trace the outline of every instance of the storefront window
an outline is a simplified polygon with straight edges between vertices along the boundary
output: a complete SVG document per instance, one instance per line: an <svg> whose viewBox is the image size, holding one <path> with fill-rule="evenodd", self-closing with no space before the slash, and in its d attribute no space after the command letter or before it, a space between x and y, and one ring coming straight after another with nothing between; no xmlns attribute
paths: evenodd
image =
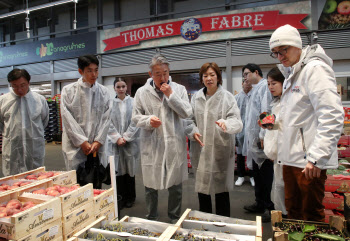
<svg viewBox="0 0 350 241"><path fill-rule="evenodd" d="M350 77L338 77L336 78L337 84L337 91L340 95L341 93L341 100L344 101L350 101Z"/></svg>

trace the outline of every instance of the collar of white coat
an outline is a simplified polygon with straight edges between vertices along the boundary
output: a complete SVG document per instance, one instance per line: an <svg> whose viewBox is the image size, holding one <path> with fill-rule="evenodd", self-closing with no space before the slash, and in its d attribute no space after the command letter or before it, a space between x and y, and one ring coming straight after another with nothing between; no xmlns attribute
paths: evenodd
<svg viewBox="0 0 350 241"><path fill-rule="evenodd" d="M202 99L206 100L206 95L205 97L204 91L205 87L199 90L197 96L196 95L197 100L198 98L202 98ZM216 96L220 96L217 94L222 91L223 91L223 87L220 85L219 85L217 90L214 94L210 99L211 99Z"/></svg>
<svg viewBox="0 0 350 241"><path fill-rule="evenodd" d="M26 98L32 96L33 92L33 90L32 92L30 87L26 95L22 97ZM12 88L10 88L10 93L16 97L21 98L21 96L19 96L14 92Z"/></svg>
<svg viewBox="0 0 350 241"><path fill-rule="evenodd" d="M128 95L127 94L123 100L122 100L119 98L115 98L115 101L118 102L124 102L131 97Z"/></svg>
<svg viewBox="0 0 350 241"><path fill-rule="evenodd" d="M145 85L146 89L148 90L157 97L159 98L158 94L156 92L155 88L153 87L154 86L149 83L154 80L152 78L148 78ZM170 86L173 88L172 84L172 80L171 76L169 76L169 80L168 81Z"/></svg>
<svg viewBox="0 0 350 241"><path fill-rule="evenodd" d="M81 87L86 88L88 88L95 92L97 88L97 79L94 85L92 87L90 83L86 82L84 82L82 77L78 79L78 83Z"/></svg>

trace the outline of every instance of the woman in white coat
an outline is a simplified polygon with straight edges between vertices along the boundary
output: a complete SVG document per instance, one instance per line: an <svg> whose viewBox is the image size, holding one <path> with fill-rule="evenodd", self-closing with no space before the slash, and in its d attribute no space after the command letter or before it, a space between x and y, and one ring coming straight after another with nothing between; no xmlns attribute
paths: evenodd
<svg viewBox="0 0 350 241"><path fill-rule="evenodd" d="M234 177L235 137L234 133L239 133L243 127L238 107L234 96L222 87L222 79L220 69L216 63L206 63L201 68L199 73L200 77L200 81L205 87L199 90L192 98L191 103L193 111L192 119L188 123L186 132L191 140L196 142L191 143L192 158L192 162L196 172L195 190L198 194L200 211L212 213L212 206L210 194L215 194L216 215L230 216L230 208L229 191L233 190Z"/></svg>
<svg viewBox="0 0 350 241"><path fill-rule="evenodd" d="M271 113L275 115L275 123L272 129L270 128L266 133L264 139L264 152L269 159L274 161L274 180L272 188L273 197L273 201L276 210L281 210L283 215L287 215L285 204L284 184L283 177L283 165L277 160L278 146L278 132L282 130L282 126L278 124L279 120L280 104L280 98L282 94L283 88L284 77L278 67L274 67L268 72L267 77L268 87L273 97L273 101L271 103L272 108ZM270 216L262 215L263 221L267 222L271 220Z"/></svg>
<svg viewBox="0 0 350 241"><path fill-rule="evenodd" d="M133 104L134 99L126 94L127 88L127 83L120 78L117 78L114 82L114 88L117 95L113 101L113 105L111 113L111 122L107 138L107 156L114 156L117 175L117 194L122 197L120 204L121 205L120 209L125 207L129 208L133 206L136 198L135 183L135 176L140 160L139 137L139 128L131 121Z"/></svg>

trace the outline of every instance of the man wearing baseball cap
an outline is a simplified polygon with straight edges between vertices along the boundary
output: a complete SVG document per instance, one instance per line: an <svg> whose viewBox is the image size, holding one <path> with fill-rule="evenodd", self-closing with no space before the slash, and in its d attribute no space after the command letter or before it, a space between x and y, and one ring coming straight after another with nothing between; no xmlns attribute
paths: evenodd
<svg viewBox="0 0 350 241"><path fill-rule="evenodd" d="M283 176L285 184L285 203L289 218L317 221L324 221L325 217L322 201L324 197L326 174L326 169L334 169L338 167L337 145L343 126L344 115L340 97L337 93L335 76L332 67L333 62L325 53L322 47L318 44L302 48L302 40L297 29L289 25L284 25L275 30L270 39L271 57L276 58L280 61L279 67L285 77L281 99L280 124L282 128L278 135L278 156L277 161L283 165Z"/></svg>

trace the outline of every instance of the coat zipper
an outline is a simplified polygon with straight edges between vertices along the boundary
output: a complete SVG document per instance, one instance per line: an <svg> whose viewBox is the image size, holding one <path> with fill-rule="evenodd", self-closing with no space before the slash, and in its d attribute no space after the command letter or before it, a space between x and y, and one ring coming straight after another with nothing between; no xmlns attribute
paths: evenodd
<svg viewBox="0 0 350 241"><path fill-rule="evenodd" d="M304 129L300 128L301 138L302 140L303 150L305 154L304 155L304 159L306 159L306 150L304 138L303 134L303 130Z"/></svg>

